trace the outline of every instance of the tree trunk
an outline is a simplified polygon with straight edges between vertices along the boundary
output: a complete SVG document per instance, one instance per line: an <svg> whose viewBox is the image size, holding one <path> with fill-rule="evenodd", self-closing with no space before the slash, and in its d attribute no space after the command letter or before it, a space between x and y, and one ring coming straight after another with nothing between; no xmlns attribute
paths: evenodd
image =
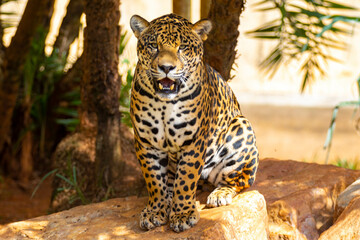
<svg viewBox="0 0 360 240"><path fill-rule="evenodd" d="M20 171L18 176L21 183L27 185L31 176L33 169L33 157L32 153L33 149L33 145L32 132L29 130L27 130L22 140L21 146L20 161ZM31 123L31 119L30 114L31 107L30 98L26 97L23 104L24 111L23 115L24 115L23 123L25 127L29 127Z"/></svg>
<svg viewBox="0 0 360 240"><path fill-rule="evenodd" d="M2 123L0 126L0 153L4 144L10 138L8 136L11 123L11 120L17 97L24 64L26 59L27 54L29 51L31 42L33 38L37 33L37 29L43 22L46 17L48 17L54 4L54 0L29 0L21 20L18 26L16 33L11 42L10 46L6 49L4 61L2 68L4 80L0 82L0 115L2 118Z"/></svg>
<svg viewBox="0 0 360 240"><path fill-rule="evenodd" d="M3 39L4 31L1 18L0 19L0 66L2 66L4 61L5 49L2 39ZM1 67L0 70L0 87L4 78L3 74L3 70ZM2 6L3 2L4 1L0 0L0 6ZM1 10L0 13L0 17L2 17L1 14ZM1 151L1 146L0 149Z"/></svg>
<svg viewBox="0 0 360 240"><path fill-rule="evenodd" d="M144 192L145 184L135 154L133 136L126 126L120 123L119 102L120 78L117 71L120 34L120 28L118 24L120 15L119 8L119 0L86 0L85 9L87 24L85 31L84 50L83 54L63 80L64 85L69 85L68 77L72 78L82 73L81 86L81 108L79 112L80 120L80 125L78 130L60 142L53 156L54 163L60 174L65 176L69 171L69 166L76 169L76 173L79 187L88 201L97 202L110 197L121 196L138 195ZM65 210L83 203L83 201L70 201L79 194L68 183L59 178L55 177L53 183L53 189L62 189L70 187L70 191L54 192L52 197L51 210L56 211ZM81 71L77 71L79 66L83 66Z"/></svg>
<svg viewBox="0 0 360 240"><path fill-rule="evenodd" d="M85 4L85 10L87 25L84 36L84 50L83 57L85 69L84 68L83 84L85 91L89 94L86 100L91 108L95 111L97 118L96 157L95 158L97 184L105 189L110 187L112 181L119 176L115 176L121 166L120 124L119 99L120 85L121 81L118 72L118 65L120 33L120 28L119 24L120 14L119 8L120 0L87 0Z"/></svg>
<svg viewBox="0 0 360 240"><path fill-rule="evenodd" d="M71 44L75 40L79 33L79 29L81 24L79 19L84 11L84 0L70 0L70 1L67 7L67 11L66 15L63 20L60 28L58 36L54 44L54 49L58 49L59 56L68 55L69 48Z"/></svg>
<svg viewBox="0 0 360 240"><path fill-rule="evenodd" d="M173 0L173 13L174 13L187 19L190 21L191 21L191 0Z"/></svg>
<svg viewBox="0 0 360 240"><path fill-rule="evenodd" d="M235 48L237 44L237 39L239 35L238 28L240 21L240 15L244 9L245 0L212 0L212 2L209 13L208 18L213 24L213 28L204 44L205 52L204 58L206 62L219 72L225 80L229 80L231 78L230 74L236 55Z"/></svg>

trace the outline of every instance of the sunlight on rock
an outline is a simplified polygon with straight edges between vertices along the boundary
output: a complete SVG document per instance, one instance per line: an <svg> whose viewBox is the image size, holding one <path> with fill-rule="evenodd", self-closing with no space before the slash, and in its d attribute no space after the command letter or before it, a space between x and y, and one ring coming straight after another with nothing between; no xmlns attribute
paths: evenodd
<svg viewBox="0 0 360 240"><path fill-rule="evenodd" d="M100 234L97 239L100 240L108 240L112 238L107 234Z"/></svg>
<svg viewBox="0 0 360 240"><path fill-rule="evenodd" d="M11 226L20 229L29 229L40 230L47 226L49 223L49 221L20 221L22 222L12 223Z"/></svg>
<svg viewBox="0 0 360 240"><path fill-rule="evenodd" d="M122 226L116 227L113 232L113 235L120 236L124 236L130 234L134 234L134 232L128 225L124 225Z"/></svg>
<svg viewBox="0 0 360 240"><path fill-rule="evenodd" d="M11 228L12 231L16 232L20 232L21 234L30 238L40 238L42 235L44 230L49 223L49 221L20 221L22 222L18 222L10 224ZM1 231L0 229L0 233L1 235Z"/></svg>

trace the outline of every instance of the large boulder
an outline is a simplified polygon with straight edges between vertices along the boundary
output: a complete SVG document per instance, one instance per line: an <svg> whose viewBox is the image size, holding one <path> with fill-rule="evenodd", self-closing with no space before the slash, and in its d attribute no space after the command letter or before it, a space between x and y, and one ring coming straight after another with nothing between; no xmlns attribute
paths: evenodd
<svg viewBox="0 0 360 240"><path fill-rule="evenodd" d="M319 240L356 240L360 239L360 197L353 198L351 201L335 222L333 226L332 226L320 236Z"/></svg>
<svg viewBox="0 0 360 240"><path fill-rule="evenodd" d="M263 196L256 191L249 191L236 197L231 205L218 208L205 209L203 204L198 205L200 212L201 218L197 225L189 230L181 233L176 233L170 230L168 225L163 226L150 231L144 231L139 228L139 213L147 202L147 198L140 198L134 197L113 199L100 203L76 207L72 209L47 216L40 217L24 221L9 224L0 228L0 239L102 239L173 239L198 239L231 240L235 239L254 240L263 240L267 239L267 221L266 204Z"/></svg>
<svg viewBox="0 0 360 240"><path fill-rule="evenodd" d="M0 239L143 239L273 239L318 239L320 235L324 239L337 231L340 240L347 232L359 239L360 222L358 220L359 198L355 198L344 211L332 227L336 200L341 192L348 186L360 177L360 172L327 165L270 159L261 160L256 181L251 188L237 196L231 205L224 207L209 209L203 207L209 192L204 192L198 195L201 218L195 227L179 234L171 231L167 225L147 232L140 229L138 219L141 209L146 205L146 198L140 198L134 197L113 199L106 202L73 208L67 211L6 225L0 228Z"/></svg>
<svg viewBox="0 0 360 240"><path fill-rule="evenodd" d="M260 162L257 178L254 185L250 190L256 190L263 194L266 200L268 208L269 226L269 231L270 239L318 239L320 234L330 227L333 223L334 211L337 197L348 186L360 177L360 171L356 171L342 168L330 165L322 165L311 163L270 159L265 159Z"/></svg>
<svg viewBox="0 0 360 240"><path fill-rule="evenodd" d="M334 220L336 220L348 205L353 199L360 196L360 178L359 178L349 186L338 196L335 209Z"/></svg>

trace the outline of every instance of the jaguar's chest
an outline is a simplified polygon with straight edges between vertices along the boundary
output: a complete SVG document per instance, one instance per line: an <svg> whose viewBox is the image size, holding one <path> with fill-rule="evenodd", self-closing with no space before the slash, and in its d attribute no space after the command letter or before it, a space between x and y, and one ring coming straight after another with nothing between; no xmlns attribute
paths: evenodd
<svg viewBox="0 0 360 240"><path fill-rule="evenodd" d="M198 112L201 112L202 106L196 101L189 100L183 102L179 101L175 103L171 102L156 101L153 99L143 99L143 101L137 101L136 96L132 98L132 117L135 122L134 126L141 140L155 148L168 152L178 152L185 146L191 143L198 132L203 116Z"/></svg>

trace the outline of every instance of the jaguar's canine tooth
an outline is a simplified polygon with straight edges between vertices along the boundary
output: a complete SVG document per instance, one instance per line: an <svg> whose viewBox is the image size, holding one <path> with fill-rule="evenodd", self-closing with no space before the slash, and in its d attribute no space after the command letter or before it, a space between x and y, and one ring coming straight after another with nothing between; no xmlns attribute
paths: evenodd
<svg viewBox="0 0 360 240"><path fill-rule="evenodd" d="M170 90L173 90L174 89L174 85L173 83L170 87Z"/></svg>
<svg viewBox="0 0 360 240"><path fill-rule="evenodd" d="M160 82L159 84L159 89L162 90L163 88L163 86Z"/></svg>

